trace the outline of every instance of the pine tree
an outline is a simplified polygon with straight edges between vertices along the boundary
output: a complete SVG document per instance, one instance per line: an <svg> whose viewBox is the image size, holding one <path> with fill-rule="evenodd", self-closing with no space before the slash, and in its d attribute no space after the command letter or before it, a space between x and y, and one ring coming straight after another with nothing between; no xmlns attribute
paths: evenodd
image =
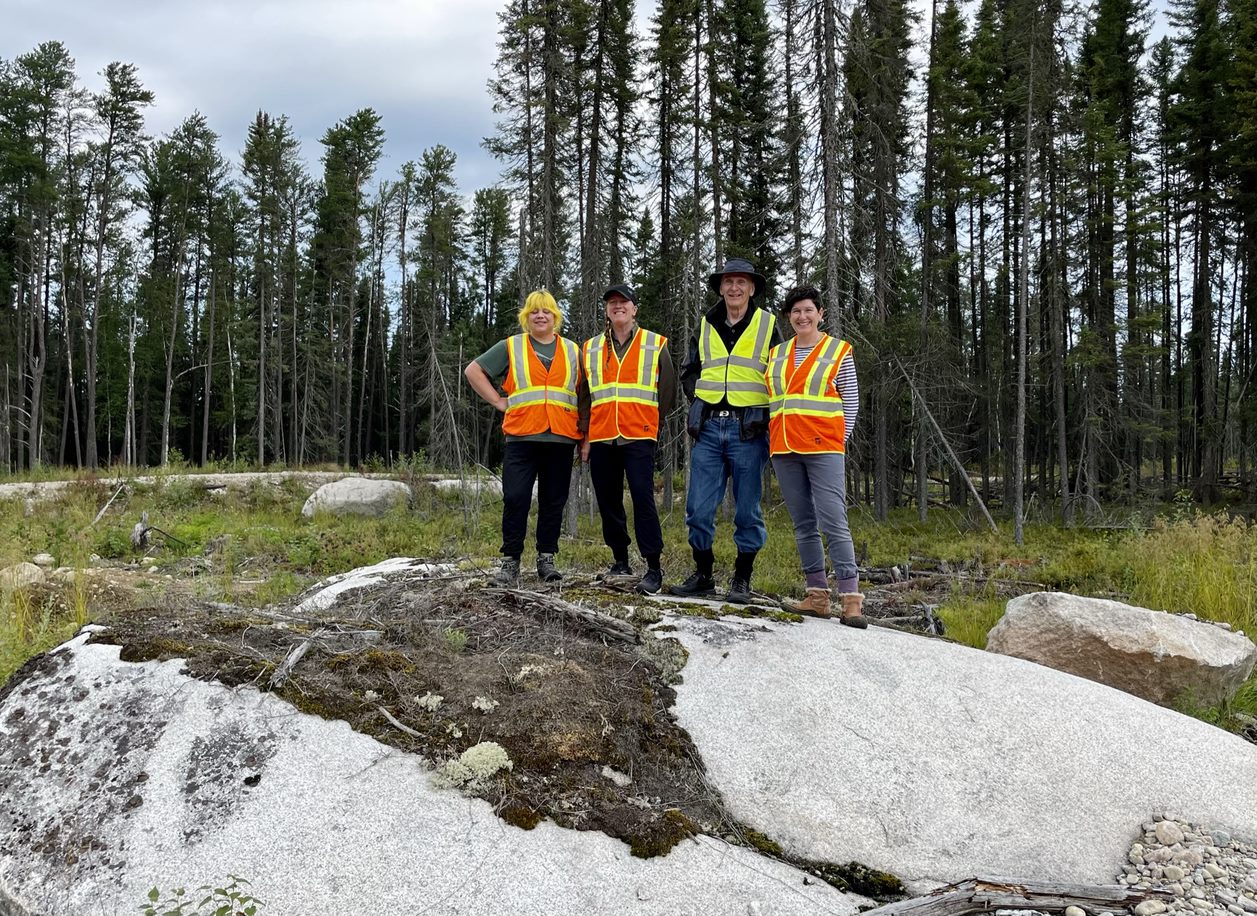
<svg viewBox="0 0 1257 916"><path fill-rule="evenodd" d="M348 466L360 418L353 413L354 363L358 317L358 283L363 241L361 222L365 209L365 192L383 151L384 133L377 113L364 108L330 128L320 141L325 147L323 193L318 203L315 234L312 243L317 297L321 300L326 322L327 339L332 342L336 366L331 377L331 404L335 421L323 427L340 435L340 459Z"/></svg>
<svg viewBox="0 0 1257 916"><path fill-rule="evenodd" d="M1214 237L1218 226L1224 157L1217 126L1230 123L1228 110L1229 58L1226 39L1217 5L1206 0L1196 0L1179 9L1178 22L1182 30L1183 63L1173 82L1176 100L1170 111L1170 122L1177 147L1176 158L1185 180L1184 198L1192 213L1194 252L1192 271L1190 331L1187 341L1191 371L1193 438L1190 454L1195 497L1208 504L1216 499L1220 459L1221 432L1218 415L1216 355L1212 343L1214 336Z"/></svg>

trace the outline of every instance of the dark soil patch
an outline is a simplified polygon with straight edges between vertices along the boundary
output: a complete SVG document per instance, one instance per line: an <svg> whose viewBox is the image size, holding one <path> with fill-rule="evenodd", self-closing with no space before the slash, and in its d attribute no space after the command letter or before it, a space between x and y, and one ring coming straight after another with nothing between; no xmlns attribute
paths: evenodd
<svg viewBox="0 0 1257 916"><path fill-rule="evenodd" d="M731 829L715 792L707 785L698 752L670 712L675 694L666 681L658 645L644 646L606 638L571 620L538 611L519 595L413 582L378 594L362 618L281 619L219 608L130 611L116 614L96 640L121 645L123 660L184 658L191 676L265 688L291 651L308 640L308 649L276 692L306 712L347 721L358 731L439 764L486 740L504 747L514 768L470 791L491 802L508 821L527 828L546 817L565 827L600 830L627 842L638 856L665 854L678 840L699 832L724 833ZM677 642L646 635L642 638L683 652ZM386 710L414 735L392 724L381 710Z"/></svg>
<svg viewBox="0 0 1257 916"><path fill-rule="evenodd" d="M789 862L778 850L763 847L726 813L720 795L708 784L699 752L671 713L685 652L678 640L627 625L619 597L605 591L586 602L569 590L563 596L482 588L463 580L418 580L373 586L366 602L361 597L315 617L245 611L223 605L123 611L114 615L94 640L122 646L123 661L184 658L189 675L230 685L248 684L277 693L307 713L347 721L356 730L398 749L422 755L438 767L484 741L504 748L513 766L463 790L490 802L507 822L529 830L544 818L568 828L601 831L624 841L638 857L666 854L678 841L701 832L727 838ZM834 886L890 897L902 892L892 875L823 863L793 862ZM296 665L284 661L304 645ZM647 612L639 625L658 617ZM875 876L852 882L853 874Z"/></svg>

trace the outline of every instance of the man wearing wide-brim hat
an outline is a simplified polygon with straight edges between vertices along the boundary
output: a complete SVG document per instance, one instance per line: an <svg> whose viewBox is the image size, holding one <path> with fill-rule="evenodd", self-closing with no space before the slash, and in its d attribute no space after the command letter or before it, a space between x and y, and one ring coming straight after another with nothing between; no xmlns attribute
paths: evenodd
<svg viewBox="0 0 1257 916"><path fill-rule="evenodd" d="M730 478L736 507L734 541L738 553L726 601L743 604L752 601L750 585L755 559L768 538L761 511L762 472L768 460L768 392L765 377L769 350L782 340L773 314L756 303L763 298L766 280L747 259L731 258L708 278L709 287L720 299L700 320L682 371L682 386L691 400L686 429L695 440L692 450L686 513L689 541L695 561L695 572L682 583L669 588L673 594L690 596L714 594L714 545L716 512Z"/></svg>

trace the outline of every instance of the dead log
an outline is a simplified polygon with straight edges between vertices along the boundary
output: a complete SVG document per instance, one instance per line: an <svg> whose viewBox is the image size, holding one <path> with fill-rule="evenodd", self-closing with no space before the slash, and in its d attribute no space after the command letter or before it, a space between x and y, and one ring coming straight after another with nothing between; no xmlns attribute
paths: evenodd
<svg viewBox="0 0 1257 916"><path fill-rule="evenodd" d="M1174 897L1170 891L1162 889L1136 889L1122 886L1090 885L997 878L975 878L940 888L930 894L885 905L865 912L863 916L960 916L973 913L986 913L998 909L1015 909L1063 912L1067 907L1076 906L1090 911L1126 911L1147 900L1158 899L1167 902Z"/></svg>
<svg viewBox="0 0 1257 916"><path fill-rule="evenodd" d="M512 595L522 608L537 609L559 616L586 630L591 630L599 635L612 640L634 644L640 644L640 635L632 625L609 615L573 604L555 595L517 588L488 588L484 592Z"/></svg>

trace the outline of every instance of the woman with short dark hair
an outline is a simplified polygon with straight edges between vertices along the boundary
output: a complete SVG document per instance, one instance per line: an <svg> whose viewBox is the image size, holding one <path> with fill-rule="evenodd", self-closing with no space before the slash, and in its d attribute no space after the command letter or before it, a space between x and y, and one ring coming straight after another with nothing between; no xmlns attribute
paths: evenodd
<svg viewBox="0 0 1257 916"><path fill-rule="evenodd" d="M858 413L858 387L851 345L822 331L824 316L820 291L813 287L799 287L788 292L781 311L796 335L770 352L766 377L769 393L769 444L775 473L795 529L795 536L805 577L805 596L800 602L783 604L791 611L828 619L833 613L821 536L824 531L837 583L836 592L842 623L857 628L867 627L858 586L858 570L846 513L845 490L845 448Z"/></svg>

